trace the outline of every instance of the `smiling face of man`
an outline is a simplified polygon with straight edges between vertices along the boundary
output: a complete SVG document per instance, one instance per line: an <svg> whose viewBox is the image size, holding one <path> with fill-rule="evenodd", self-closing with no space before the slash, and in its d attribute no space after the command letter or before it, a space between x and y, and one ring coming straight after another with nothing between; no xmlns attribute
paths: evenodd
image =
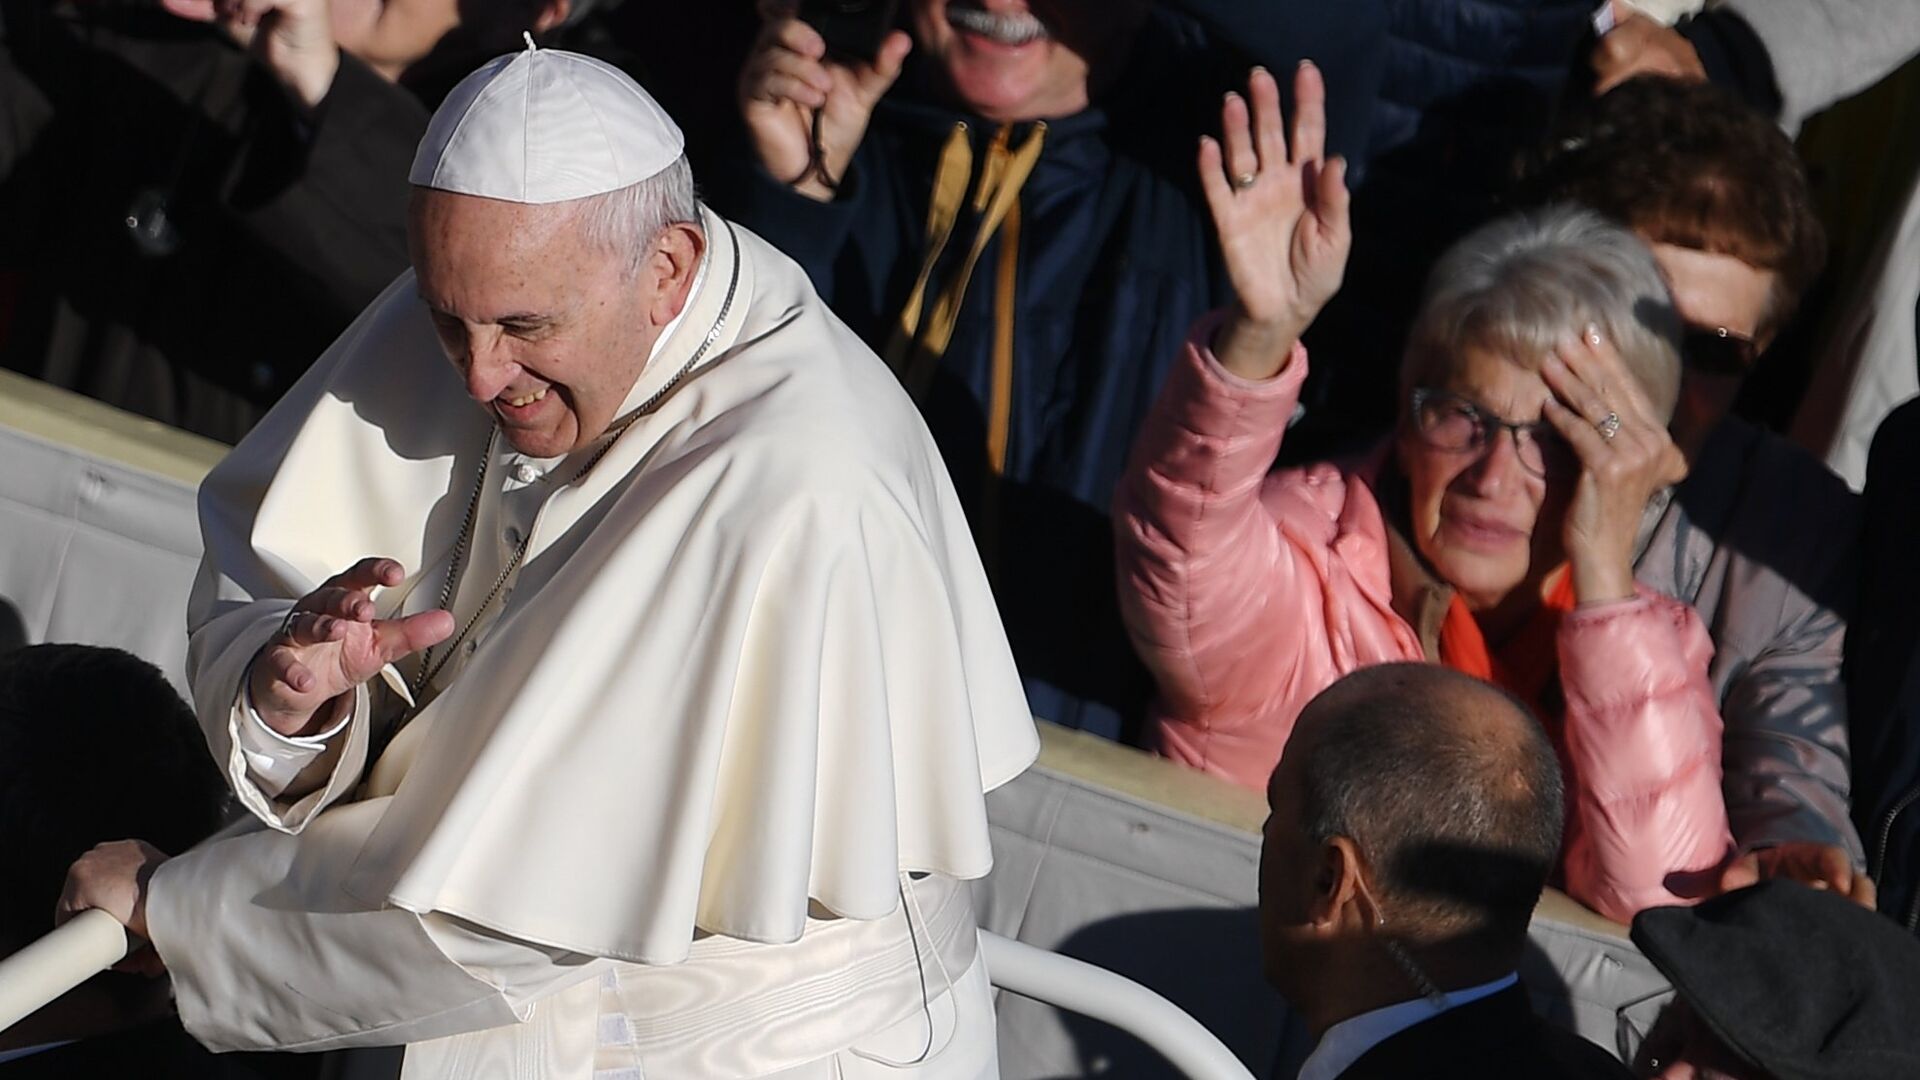
<svg viewBox="0 0 1920 1080"><path fill-rule="evenodd" d="M494 419L507 441L519 452L536 457L557 457L586 446L606 431L640 374L665 320L658 318L663 294L686 282L663 278L651 263L634 272L630 262L588 242L572 204L531 205L423 189L413 196L410 238L420 297L429 309L442 349L462 376L469 396Z"/></svg>
<svg viewBox="0 0 1920 1080"><path fill-rule="evenodd" d="M1085 109L1102 74L1120 63L1146 8L1135 0L1099 4L1088 0L916 0L910 16L917 49L930 59L961 106L998 123L1065 117Z"/></svg>

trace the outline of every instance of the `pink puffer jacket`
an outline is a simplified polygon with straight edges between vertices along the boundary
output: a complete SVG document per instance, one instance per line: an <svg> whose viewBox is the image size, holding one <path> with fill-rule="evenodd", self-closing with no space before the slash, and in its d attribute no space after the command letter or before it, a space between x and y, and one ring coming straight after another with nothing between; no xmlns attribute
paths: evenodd
<svg viewBox="0 0 1920 1080"><path fill-rule="evenodd" d="M1262 384L1239 379L1220 366L1207 347L1215 319L1202 319L1148 419L1115 502L1121 601L1134 644L1158 680L1157 727L1163 754L1262 791L1300 711L1313 696L1346 673L1375 663L1429 659L1413 626L1393 606L1388 534L1368 474L1327 465L1268 473L1308 368L1300 346L1282 375ZM1645 590L1635 599L1577 609L1562 621L1558 643L1565 721L1554 735L1568 781L1569 822L1561 869L1566 891L1601 913L1623 922L1645 907L1697 899L1732 845L1721 788L1721 724L1708 678L1712 646L1696 613L1678 601Z"/></svg>

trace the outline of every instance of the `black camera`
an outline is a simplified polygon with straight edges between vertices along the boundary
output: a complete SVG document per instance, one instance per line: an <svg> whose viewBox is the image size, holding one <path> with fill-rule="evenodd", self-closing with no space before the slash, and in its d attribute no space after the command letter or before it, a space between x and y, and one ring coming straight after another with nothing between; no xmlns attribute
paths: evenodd
<svg viewBox="0 0 1920 1080"><path fill-rule="evenodd" d="M875 59L886 36L895 24L897 0L802 0L798 16L818 31L825 40L829 56L844 61L870 63Z"/></svg>

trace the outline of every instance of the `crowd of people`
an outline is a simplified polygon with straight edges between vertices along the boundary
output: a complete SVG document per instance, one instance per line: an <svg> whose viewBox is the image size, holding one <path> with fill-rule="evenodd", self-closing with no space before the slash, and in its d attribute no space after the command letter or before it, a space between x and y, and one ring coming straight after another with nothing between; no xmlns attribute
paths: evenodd
<svg viewBox="0 0 1920 1080"><path fill-rule="evenodd" d="M191 611L193 704L241 814L265 825L169 860L212 830L201 769L149 777L183 791L177 830L74 812L87 836L14 840L46 892L92 842L144 839L82 858L62 907L106 906L153 945L193 1033L222 1050L402 1044L451 1076L492 1054L546 1054L581 1022L627 1018L598 1066L848 1076L893 1052L906 976L952 1003L944 1073L971 1078L985 995L960 898L989 861L979 797L1033 759L1027 715L1133 744L1269 796L1261 922L1273 978L1323 1039L1303 1077L1392 1076L1451 1053L1459 1074L1616 1076L1624 1066L1531 1020L1512 976L1528 917L1546 885L1625 925L1682 993L1641 1075L1906 1075L1916 1052L1885 1003L1920 980L1920 581L1907 548L1920 526L1920 403L1884 402L1862 493L1767 423L1793 405L1753 374L1796 364L1847 297L1829 280L1821 193L1789 133L1920 55L1920 7L1907 0L1729 0L1671 23L1621 0L1529 0L1506 5L1201 0L909 0L860 42L793 0L707 11L628 0L171 0L153 5L0 1L0 364L237 447L201 491L207 557ZM816 1032L744 1038L721 1015L759 1000L754 963L862 984L873 1026L797 1009ZM20 648L0 666L0 713L47 712L43 682L122 659ZM1836 1004L1773 1023L1731 991L1759 973ZM6 784L7 827L68 797L51 773ZM691 1038L638 1026L639 1000L679 994ZM1870 977L1769 954L1831 937ZM10 949L43 930L24 890L0 935ZM156 1006L115 989L113 1024L137 1028ZM174 743L178 703L120 667L150 700ZM691 965L724 988L707 1001L666 973ZM246 901L286 874L299 882L268 911ZM1920 295L1883 309L1914 341ZM302 986L278 979L292 956L323 958ZM845 958L905 952L886 979ZM360 901L378 905L348 932L326 920ZM582 838L582 821L661 822ZM520 882L576 882L557 899Z"/></svg>

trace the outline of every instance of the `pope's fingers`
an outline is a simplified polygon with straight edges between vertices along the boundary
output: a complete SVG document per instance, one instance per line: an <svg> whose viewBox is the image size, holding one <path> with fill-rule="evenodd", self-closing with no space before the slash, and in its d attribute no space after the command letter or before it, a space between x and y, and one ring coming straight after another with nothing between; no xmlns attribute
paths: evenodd
<svg viewBox="0 0 1920 1080"><path fill-rule="evenodd" d="M266 683L270 693L275 688L283 685L292 696L303 696L313 693L318 687L317 675L302 662L296 649L289 645L282 644L268 647L255 662L265 665ZM292 705L291 701L277 704Z"/></svg>
<svg viewBox="0 0 1920 1080"><path fill-rule="evenodd" d="M284 632L285 644L296 648L342 641L354 624L359 621L321 612L308 611L296 613L287 623Z"/></svg>
<svg viewBox="0 0 1920 1080"><path fill-rule="evenodd" d="M437 608L398 619L380 620L374 623L375 651L383 663L389 663L445 641L454 632L454 618L449 612Z"/></svg>
<svg viewBox="0 0 1920 1080"><path fill-rule="evenodd" d="M376 606L364 590L343 588L338 586L323 586L300 601L295 610L329 615L346 620L363 622L370 621L376 613Z"/></svg>
<svg viewBox="0 0 1920 1080"><path fill-rule="evenodd" d="M388 587L400 584L404 579L403 567L396 561L386 557L369 556L358 561L351 567L324 582L322 587L368 590L378 587Z"/></svg>

